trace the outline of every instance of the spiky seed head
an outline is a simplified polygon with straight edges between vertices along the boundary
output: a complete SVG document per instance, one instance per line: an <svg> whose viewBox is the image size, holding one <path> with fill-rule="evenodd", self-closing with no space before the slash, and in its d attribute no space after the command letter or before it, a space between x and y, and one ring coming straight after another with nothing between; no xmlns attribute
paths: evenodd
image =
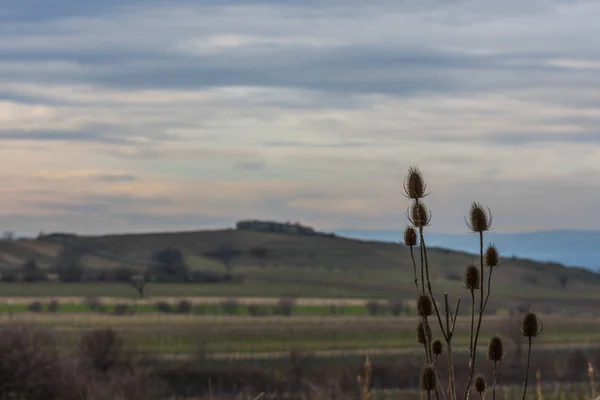
<svg viewBox="0 0 600 400"><path fill-rule="evenodd" d="M490 340L488 345L487 354L488 360L495 362L501 361L504 356L503 341L497 333L496 335L492 336Z"/></svg>
<svg viewBox="0 0 600 400"><path fill-rule="evenodd" d="M485 377L480 375L476 377L474 384L475 391L480 394L482 394L486 391L487 383Z"/></svg>
<svg viewBox="0 0 600 400"><path fill-rule="evenodd" d="M436 340L432 342L431 347L432 353L437 356L439 356L443 351L443 345L441 341L440 340Z"/></svg>
<svg viewBox="0 0 600 400"><path fill-rule="evenodd" d="M431 218L428 210L424 203L420 202L416 202L412 204L410 211L410 216L409 220L415 227L420 228L424 227L429 225Z"/></svg>
<svg viewBox="0 0 600 400"><path fill-rule="evenodd" d="M523 324L521 329L524 337L532 338L533 337L537 337L540 333L538 325L538 318L532 311L526 313L523 319Z"/></svg>
<svg viewBox="0 0 600 400"><path fill-rule="evenodd" d="M433 307L432 302L429 296L425 294L421 294L423 295L420 295L417 301L417 311L420 316L425 317L426 317L433 314Z"/></svg>
<svg viewBox="0 0 600 400"><path fill-rule="evenodd" d="M494 267L498 265L499 263L499 255L497 249L494 245L489 245L486 251L485 256L485 264L489 267Z"/></svg>
<svg viewBox="0 0 600 400"><path fill-rule="evenodd" d="M466 288L472 291L479 288L480 284L479 282L480 280L479 271L477 267L473 265L466 266L464 277L464 281Z"/></svg>
<svg viewBox="0 0 600 400"><path fill-rule="evenodd" d="M471 231L479 233L484 232L490 229L492 221L491 213L485 210L485 208L480 204L476 202L473 202L470 209L469 218L467 225Z"/></svg>
<svg viewBox="0 0 600 400"><path fill-rule="evenodd" d="M424 322L420 322L417 326L417 340L419 344L424 344L428 342L431 342L431 331L428 326L422 323Z"/></svg>
<svg viewBox="0 0 600 400"><path fill-rule="evenodd" d="M404 235L404 241L405 245L410 247L415 246L416 246L418 240L417 239L417 233L413 226L408 226L405 228Z"/></svg>
<svg viewBox="0 0 600 400"><path fill-rule="evenodd" d="M406 196L412 199L416 200L424 197L426 189L426 184L421 173L417 167L409 167L408 174L404 182L404 188Z"/></svg>
<svg viewBox="0 0 600 400"><path fill-rule="evenodd" d="M421 371L420 388L424 391L434 391L437 383L436 376L434 369L430 366L424 366Z"/></svg>

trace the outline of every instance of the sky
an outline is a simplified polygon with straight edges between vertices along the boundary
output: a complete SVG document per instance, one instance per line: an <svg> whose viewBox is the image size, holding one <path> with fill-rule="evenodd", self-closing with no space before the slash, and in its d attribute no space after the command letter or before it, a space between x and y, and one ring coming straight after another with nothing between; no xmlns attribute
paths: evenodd
<svg viewBox="0 0 600 400"><path fill-rule="evenodd" d="M321 230L403 228L408 201L402 196L402 181L410 165L418 165L428 182L433 232L466 232L464 218L473 200L491 207L496 232L519 232L555 229L595 229L600 227L600 75L600 3L591 1L372 1L279 1L1 0L0 11L0 229L28 233L59 231L98 233L196 229L226 226L245 218L299 221Z"/></svg>

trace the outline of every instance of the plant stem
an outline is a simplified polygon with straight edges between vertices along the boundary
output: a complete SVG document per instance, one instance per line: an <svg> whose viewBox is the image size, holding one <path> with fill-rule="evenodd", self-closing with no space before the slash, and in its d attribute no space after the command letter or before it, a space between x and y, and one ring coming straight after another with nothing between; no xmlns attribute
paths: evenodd
<svg viewBox="0 0 600 400"><path fill-rule="evenodd" d="M417 274L416 263L414 255L413 246L410 246L410 253L412 261L414 272L414 282L417 292L417 296L419 293L418 281Z"/></svg>
<svg viewBox="0 0 600 400"><path fill-rule="evenodd" d="M498 362L494 361L493 366L493 392L492 399L495 400L496 398L496 394L497 376L497 363Z"/></svg>
<svg viewBox="0 0 600 400"><path fill-rule="evenodd" d="M528 384L528 379L530 364L531 355L532 339L531 337L528 337L528 353L527 358L526 369L524 385L522 400L526 399L527 388Z"/></svg>
<svg viewBox="0 0 600 400"><path fill-rule="evenodd" d="M488 292L488 296L484 303L484 263L483 240L483 232L479 232L480 256L480 305L477 328L475 332L471 355L469 363L469 371L467 384L465 390L464 399L467 400L469 399L470 388L472 383L475 366L477 345L485 306L489 297L489 289ZM491 285L491 273L488 282L488 289Z"/></svg>

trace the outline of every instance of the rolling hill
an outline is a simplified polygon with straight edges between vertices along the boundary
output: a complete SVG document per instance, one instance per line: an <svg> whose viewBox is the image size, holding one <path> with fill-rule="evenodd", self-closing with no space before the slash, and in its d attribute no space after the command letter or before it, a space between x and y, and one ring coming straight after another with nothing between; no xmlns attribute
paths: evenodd
<svg viewBox="0 0 600 400"><path fill-rule="evenodd" d="M181 250L191 268L223 271L224 267L217 261L203 257L204 253L226 243L243 252L232 261L233 273L243 278L243 283L236 287L224 285L210 291L213 295L218 289L222 295L296 295L322 297L355 297L410 298L414 297L413 269L408 249L401 244L358 240L332 236L309 236L227 229L225 230L67 237L51 235L37 239L22 239L0 242L0 267L4 270L19 267L26 259L34 259L43 267L49 267L69 240L85 246L87 253L84 262L87 268L107 269L123 265L142 270L146 267L152 253L167 247L175 247ZM501 265L495 269L492 302L499 307L509 302L533 302L554 307L582 306L591 307L600 305L600 275L582 268L568 268L556 263L544 263L511 257L501 259ZM464 296L468 293L462 286L462 274L466 265L478 259L473 254L432 247L429 251L432 281L437 291L448 292L453 296ZM261 257L257 257L256 248L262 249Z"/></svg>

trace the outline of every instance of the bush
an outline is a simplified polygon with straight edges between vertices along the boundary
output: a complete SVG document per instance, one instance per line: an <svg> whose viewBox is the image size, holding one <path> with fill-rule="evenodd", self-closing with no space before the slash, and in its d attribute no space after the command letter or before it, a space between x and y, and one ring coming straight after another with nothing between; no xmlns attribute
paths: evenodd
<svg viewBox="0 0 600 400"><path fill-rule="evenodd" d="M58 311L59 306L59 302L57 300L53 299L49 301L47 307L48 312L54 312Z"/></svg>
<svg viewBox="0 0 600 400"><path fill-rule="evenodd" d="M53 337L49 332L25 325L14 326L6 325L0 328L0 375L0 399L56 400L62 397L64 388L60 384L63 380L57 349Z"/></svg>
<svg viewBox="0 0 600 400"><path fill-rule="evenodd" d="M289 316L291 315L296 302L295 299L291 298L280 298L279 302L275 308L274 313L278 315Z"/></svg>
<svg viewBox="0 0 600 400"><path fill-rule="evenodd" d="M81 359L91 368L105 374L111 369L116 366L124 360L123 343L115 331L110 329L95 330L83 333L80 340L78 348L78 353Z"/></svg>
<svg viewBox="0 0 600 400"><path fill-rule="evenodd" d="M41 302L39 301L34 301L30 303L29 302L28 309L31 312L35 312L37 313L42 312L43 308L43 306Z"/></svg>
<svg viewBox="0 0 600 400"><path fill-rule="evenodd" d="M98 312L103 310L103 305L101 301L98 297L93 296L89 296L85 298L83 303L86 308L92 312Z"/></svg>
<svg viewBox="0 0 600 400"><path fill-rule="evenodd" d="M193 308L193 304L188 300L183 299L181 300L180 300L177 306L177 312L180 313L186 313L186 314L191 312Z"/></svg>
<svg viewBox="0 0 600 400"><path fill-rule="evenodd" d="M405 309L402 300L393 300L393 299L388 301L388 307L390 311L393 316L400 316L404 314L405 313Z"/></svg>
<svg viewBox="0 0 600 400"><path fill-rule="evenodd" d="M155 303L155 308L158 312L169 313L173 312L173 310L171 304L165 301L159 301Z"/></svg>
<svg viewBox="0 0 600 400"><path fill-rule="evenodd" d="M268 315L268 313L266 309L255 304L251 304L249 305L248 306L248 314L251 316L264 316Z"/></svg>
<svg viewBox="0 0 600 400"><path fill-rule="evenodd" d="M370 300L370 301L366 303L366 306L368 314L372 316L376 316L384 314L385 310L385 308L383 304L382 304L378 301L374 300Z"/></svg>
<svg viewBox="0 0 600 400"><path fill-rule="evenodd" d="M129 305L124 303L117 303L119 304L115 304L114 310L114 314L117 315L124 315L127 313L131 312Z"/></svg>
<svg viewBox="0 0 600 400"><path fill-rule="evenodd" d="M239 308L239 304L237 300L232 298L228 299L221 302L221 309L227 314L232 315L236 315L238 312Z"/></svg>
<svg viewBox="0 0 600 400"><path fill-rule="evenodd" d="M16 282L18 279L17 274L13 272L5 272L4 274L3 272L0 278L0 281L7 283L9 283Z"/></svg>

